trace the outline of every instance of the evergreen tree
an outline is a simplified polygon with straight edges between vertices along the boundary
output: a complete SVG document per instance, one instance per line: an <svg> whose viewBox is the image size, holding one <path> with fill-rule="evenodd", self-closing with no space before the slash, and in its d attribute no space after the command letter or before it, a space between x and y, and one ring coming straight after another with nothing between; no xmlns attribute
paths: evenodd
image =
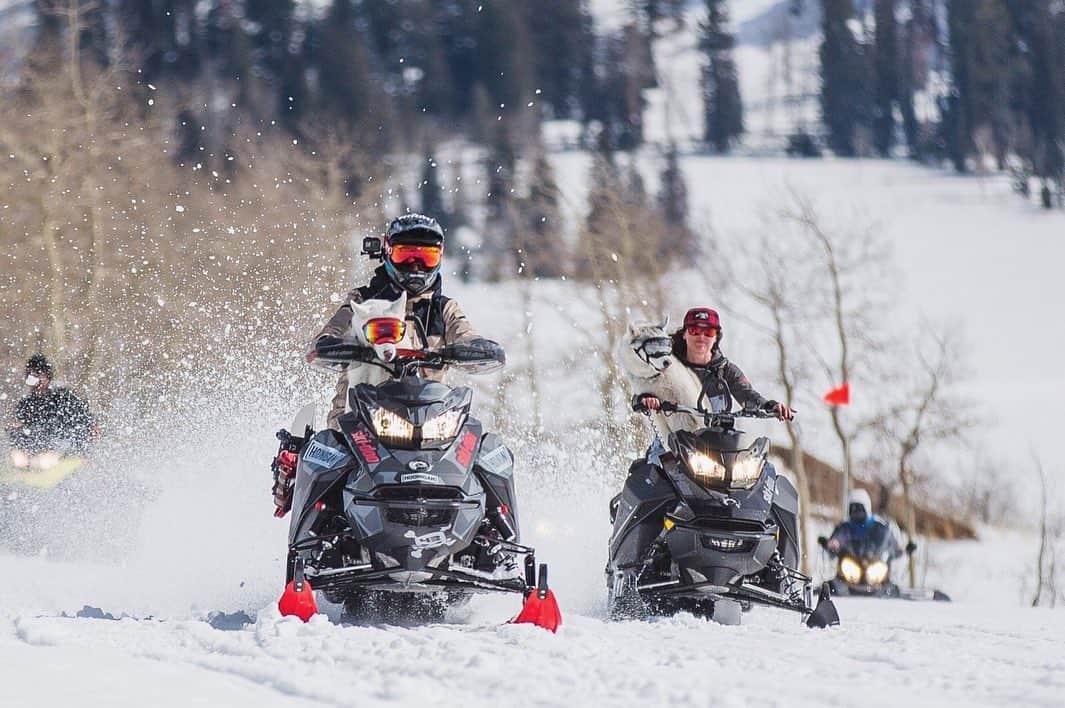
<svg viewBox="0 0 1065 708"><path fill-rule="evenodd" d="M1046 208L1053 207L1053 193L1065 178L1065 81L1062 77L1062 69L1065 65L1065 45L1062 33L1064 9L1052 7L1050 0L1027 0L1013 3L1019 34L1027 51L1029 88L1026 120L1032 136L1032 162L1034 175L1042 180L1041 201Z"/></svg>
<svg viewBox="0 0 1065 708"><path fill-rule="evenodd" d="M335 0L323 23L314 54L314 60L318 70L320 98L324 108L344 124L354 125L371 110L371 79L365 49L356 25L356 13L352 0Z"/></svg>
<svg viewBox="0 0 1065 708"><path fill-rule="evenodd" d="M946 108L952 113L944 119L950 130L947 141L951 159L958 172L968 171L967 159L977 153L977 142L986 143L1001 160L1007 148L1011 108L1010 69L1014 64L1011 58L1011 42L1014 26L1002 0L949 0L948 12L952 73L952 96Z"/></svg>
<svg viewBox="0 0 1065 708"><path fill-rule="evenodd" d="M663 238L662 251L665 258L676 258L691 255L695 246L695 236L688 224L688 192L686 182L679 164L678 150L675 144L671 143L666 154L666 164L660 176L660 190L658 196L658 207L664 221L666 230Z"/></svg>
<svg viewBox="0 0 1065 708"><path fill-rule="evenodd" d="M420 201L420 212L436 219L446 231L452 226L443 197L443 193L438 176L438 164L433 154L429 153L424 162L418 189Z"/></svg>
<svg viewBox="0 0 1065 708"><path fill-rule="evenodd" d="M591 61L594 48L594 33L591 16L584 0L537 0L526 3L525 20L528 30L534 62L534 84L541 92L538 100L547 102L554 118L574 118L580 114L583 68Z"/></svg>
<svg viewBox="0 0 1065 708"><path fill-rule="evenodd" d="M897 27L896 18L896 0L875 0L874 8L875 20L875 55L874 60L875 82L874 142L877 152L882 156L888 156L894 143L896 125L894 113L895 109L900 106L900 87Z"/></svg>
<svg viewBox="0 0 1065 708"><path fill-rule="evenodd" d="M702 76L702 90L704 101L704 138L718 153L727 153L744 131L742 103L740 95L737 71L731 52L736 41L727 29L728 13L726 0L705 0L707 15L705 20L700 26L700 47L707 57Z"/></svg>
<svg viewBox="0 0 1065 708"><path fill-rule="evenodd" d="M522 241L522 259L529 274L534 277L558 278L565 273L565 260L564 245L561 235L562 222L559 201L559 192L551 165L545 154L541 150L535 161L529 195L522 207L525 225Z"/></svg>
<svg viewBox="0 0 1065 708"><path fill-rule="evenodd" d="M514 2L492 2L482 4L476 31L476 40L478 51L479 79L486 89L494 104L502 113L508 115L527 114L526 105L534 96L532 53L521 4Z"/></svg>
<svg viewBox="0 0 1065 708"><path fill-rule="evenodd" d="M634 22L623 28L620 34L607 38L597 74L602 77L597 104L591 116L603 124L603 138L608 144L608 149L627 151L635 149L643 142L643 115L646 105L644 90L655 86L654 67L649 38Z"/></svg>
<svg viewBox="0 0 1065 708"><path fill-rule="evenodd" d="M507 257L515 252L521 246L516 243L518 228L516 221L515 186L514 180L517 157L508 127L500 121L497 128L493 142L485 163L488 191L485 201L485 226L483 230L484 239L482 254L488 269L487 276L494 279L502 278L507 269Z"/></svg>
<svg viewBox="0 0 1065 708"><path fill-rule="evenodd" d="M822 0L822 22L823 36L820 52L822 82L821 97L822 116L827 132L828 145L838 155L850 157L859 154L863 135L871 129L871 102L868 58L848 25L854 15L852 0Z"/></svg>

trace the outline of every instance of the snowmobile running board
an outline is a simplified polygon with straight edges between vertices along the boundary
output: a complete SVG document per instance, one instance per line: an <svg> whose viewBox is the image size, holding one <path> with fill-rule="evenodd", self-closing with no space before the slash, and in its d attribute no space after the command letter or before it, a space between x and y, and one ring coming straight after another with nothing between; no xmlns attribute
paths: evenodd
<svg viewBox="0 0 1065 708"><path fill-rule="evenodd" d="M822 584L817 605L811 609L804 601L748 583L724 586L713 582L706 582L683 584L679 581L670 581L663 583L655 583L639 586L637 591L651 591L655 595L665 596L685 594L693 590L705 591L709 595L715 595L723 599L747 601L801 613L809 627L825 627L839 624L839 616L831 600L831 592L827 583Z"/></svg>

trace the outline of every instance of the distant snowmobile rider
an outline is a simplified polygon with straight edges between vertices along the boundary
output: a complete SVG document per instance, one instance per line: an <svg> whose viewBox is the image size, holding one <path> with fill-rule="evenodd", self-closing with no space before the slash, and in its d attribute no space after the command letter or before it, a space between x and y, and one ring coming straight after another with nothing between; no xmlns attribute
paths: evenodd
<svg viewBox="0 0 1065 708"><path fill-rule="evenodd" d="M66 387L51 387L55 371L47 358L40 354L35 354L27 361L25 369L26 383L32 390L16 404L14 418L7 426L12 447L32 453L48 451L67 452L80 452L96 433L95 423L86 403Z"/></svg>
<svg viewBox="0 0 1065 708"><path fill-rule="evenodd" d="M336 343L350 331L353 313L350 303L374 299L397 300L405 290L407 294L406 314L407 332L411 333L410 349L436 349L442 346L478 341L487 342L480 337L456 301L443 295L440 273L444 242L443 230L436 220L424 215L413 213L394 218L388 225L380 254L370 254L383 259L383 264L376 269L369 283L351 290L343 304L327 322L315 339L317 345ZM297 454L281 452L275 462L275 468L279 469L274 491L277 516L284 516L291 503L291 485L296 465ZM346 410L349 385L347 372L340 375L327 421L330 428L339 429L338 419ZM444 371L422 371L422 378L442 380Z"/></svg>
<svg viewBox="0 0 1065 708"><path fill-rule="evenodd" d="M853 489L848 496L848 519L837 525L824 547L832 555L838 554L842 548L852 547L868 536L889 534L894 542L892 553L892 558L900 557L904 551L891 524L873 514L870 495L865 489Z"/></svg>
<svg viewBox="0 0 1065 708"><path fill-rule="evenodd" d="M772 412L781 420L792 420L795 412L784 404L774 400L767 400L757 392L737 365L729 361L720 351L722 332L719 315L714 309L697 307L688 310L684 318L683 326L672 334L672 350L675 357L695 373L702 383L702 393L711 403L718 402L717 410L731 410L733 397L744 407L761 409ZM634 409L660 410L661 402L655 395L640 393L634 397L633 405ZM695 406L698 402L676 401L681 404Z"/></svg>

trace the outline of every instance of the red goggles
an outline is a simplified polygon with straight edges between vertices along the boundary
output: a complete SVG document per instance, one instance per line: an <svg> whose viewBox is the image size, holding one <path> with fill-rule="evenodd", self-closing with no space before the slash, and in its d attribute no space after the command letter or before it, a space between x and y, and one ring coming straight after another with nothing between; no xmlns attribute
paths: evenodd
<svg viewBox="0 0 1065 708"><path fill-rule="evenodd" d="M693 336L715 337L718 333L718 328L702 326L700 325L691 325L686 327L686 331L688 335Z"/></svg>
<svg viewBox="0 0 1065 708"><path fill-rule="evenodd" d="M363 332L367 341L373 344L395 344L401 341L405 333L405 321L393 318L375 318L367 321L363 326Z"/></svg>
<svg viewBox="0 0 1065 708"><path fill-rule="evenodd" d="M441 263L442 251L440 246L407 244L398 244L390 246L389 259L393 265L408 265L418 261L426 269L434 269Z"/></svg>

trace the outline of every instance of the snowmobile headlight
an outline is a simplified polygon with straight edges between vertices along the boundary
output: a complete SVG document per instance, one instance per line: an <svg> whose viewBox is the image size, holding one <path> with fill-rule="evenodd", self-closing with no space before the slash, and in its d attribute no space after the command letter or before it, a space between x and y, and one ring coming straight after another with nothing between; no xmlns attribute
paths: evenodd
<svg viewBox="0 0 1065 708"><path fill-rule="evenodd" d="M428 441L439 441L454 438L457 434L463 422L463 413L459 410L453 408L426 421L422 427L422 439Z"/></svg>
<svg viewBox="0 0 1065 708"><path fill-rule="evenodd" d="M736 462L733 466L730 486L737 488L750 488L757 482L761 475L763 463L763 459L761 455L748 455L748 456Z"/></svg>
<svg viewBox="0 0 1065 708"><path fill-rule="evenodd" d="M704 453L696 451L690 451L687 456L688 466L696 480L707 485L724 482L726 477L726 469L721 463L708 455Z"/></svg>
<svg viewBox="0 0 1065 708"><path fill-rule="evenodd" d="M30 462L29 456L21 450L16 449L11 451L10 458L12 465L18 468L25 468L29 466Z"/></svg>
<svg viewBox="0 0 1065 708"><path fill-rule="evenodd" d="M48 470L55 466L60 462L61 456L57 453L49 451L41 453L34 457L31 461L32 466L41 470Z"/></svg>
<svg viewBox="0 0 1065 708"><path fill-rule="evenodd" d="M888 573L888 565L884 561L878 560L872 562L866 567L865 574L866 582L871 585L878 585L882 583L886 580Z"/></svg>
<svg viewBox="0 0 1065 708"><path fill-rule="evenodd" d="M840 572L846 582L852 584L857 584L861 581L862 575L862 567L854 558L848 557L843 557L840 561Z"/></svg>
<svg viewBox="0 0 1065 708"><path fill-rule="evenodd" d="M382 408L377 408L372 412L371 419L376 435L384 442L394 441L403 442L408 442L412 440L414 431L413 425L403 417L389 410Z"/></svg>

